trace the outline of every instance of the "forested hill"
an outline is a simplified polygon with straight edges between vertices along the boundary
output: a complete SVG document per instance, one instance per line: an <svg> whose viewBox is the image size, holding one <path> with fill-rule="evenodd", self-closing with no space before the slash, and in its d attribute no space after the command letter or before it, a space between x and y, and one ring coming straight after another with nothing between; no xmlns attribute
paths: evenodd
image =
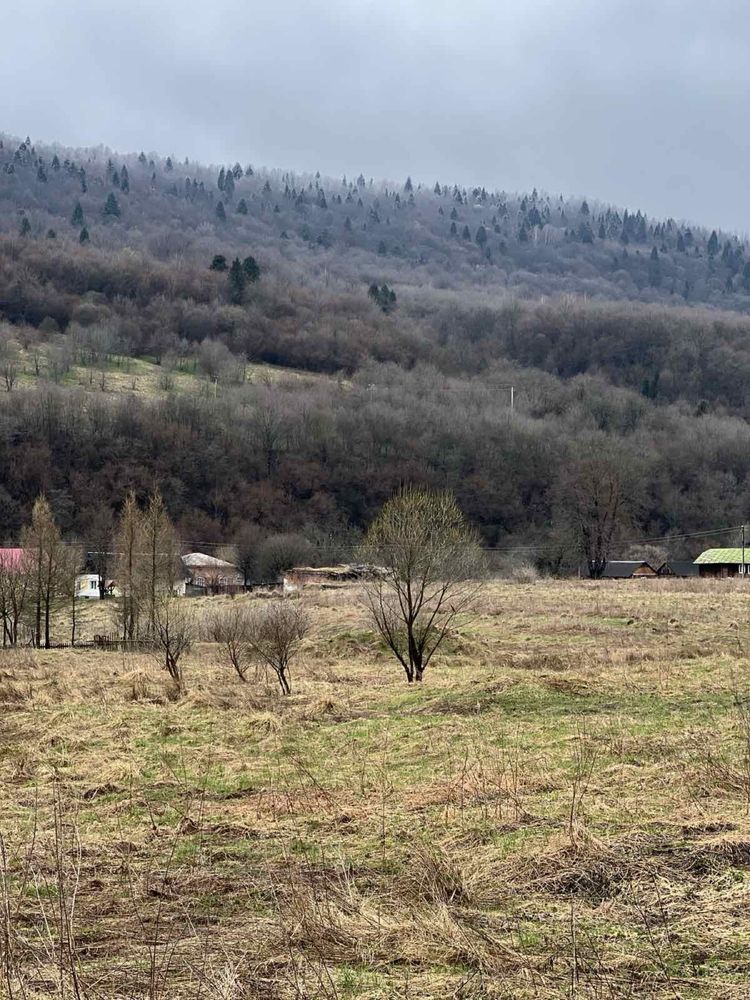
<svg viewBox="0 0 750 1000"><path fill-rule="evenodd" d="M750 293L746 246L733 236L583 201L415 183L377 184L362 176L333 181L234 164L210 169L149 154L120 157L105 150L75 151L4 138L0 156L0 542L15 542L37 494L47 493L63 531L87 543L108 524L131 486L142 496L158 484L187 546L203 550L240 537L268 540L293 534L296 555L323 559L356 540L382 502L403 482L452 489L488 544L553 570L576 565L581 553L575 527L588 500L600 490L618 495L618 554L631 552L633 540L702 532L750 520ZM666 542L664 552L693 555L703 540Z"/></svg>
<svg viewBox="0 0 750 1000"><path fill-rule="evenodd" d="M355 284L366 278L456 290L471 286L508 290L519 297L572 292L598 298L711 304L733 309L750 310L750 251L736 236L667 219L649 219L642 212L531 191L521 195L436 181L427 187L408 178L396 184L376 182L366 177L332 179L257 168L240 162L212 168L151 153L122 156L105 149L72 150L0 136L0 232L34 239L55 238L109 250L127 247L145 252L160 260L204 261L219 247L233 255L249 245L282 267L284 274Z"/></svg>

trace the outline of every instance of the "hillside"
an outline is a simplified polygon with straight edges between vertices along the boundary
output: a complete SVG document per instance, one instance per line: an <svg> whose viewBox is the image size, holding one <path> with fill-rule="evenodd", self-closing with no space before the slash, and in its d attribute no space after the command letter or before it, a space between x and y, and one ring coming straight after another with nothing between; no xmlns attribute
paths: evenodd
<svg viewBox="0 0 750 1000"><path fill-rule="evenodd" d="M30 238L45 238L52 230L55 239L78 241L84 230L91 245L106 250L130 247L164 261L208 262L214 252L240 253L248 245L267 257L286 275L317 277L344 287L370 279L441 288L503 288L522 298L573 292L606 299L702 302L740 310L750 309L750 258L746 244L733 235L671 219L649 219L639 211L534 191L518 194L482 188L467 189L453 183L377 182L363 177L333 179L237 164L211 167L145 152L123 156L106 149L73 150L0 135L0 231L11 236L25 230Z"/></svg>
<svg viewBox="0 0 750 1000"><path fill-rule="evenodd" d="M197 548L222 544L252 522L261 534L299 533L322 552L353 545L381 503L404 481L453 490L488 546L552 572L576 567L582 554L575 528L585 482L590 493L607 481L621 496L614 543L625 556L643 539L667 539L660 552L693 556L707 541L680 536L736 526L748 518L750 332L744 244L734 236L585 201L415 184L380 185L362 177L334 181L248 167L207 168L149 154L123 157L102 149L77 151L4 139L0 154L0 384L0 460L7 471L0 486L0 540L14 542L39 490L48 493L63 530L86 543L133 485L141 495L159 484L185 543Z"/></svg>

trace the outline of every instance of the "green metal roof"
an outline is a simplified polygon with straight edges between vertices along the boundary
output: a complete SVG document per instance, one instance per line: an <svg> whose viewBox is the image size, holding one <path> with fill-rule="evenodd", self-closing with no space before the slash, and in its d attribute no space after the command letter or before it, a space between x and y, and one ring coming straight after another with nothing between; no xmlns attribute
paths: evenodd
<svg viewBox="0 0 750 1000"><path fill-rule="evenodd" d="M704 565L711 564L733 564L740 565L743 561L743 550L740 546L736 548L714 548L706 550L695 559L695 563ZM750 544L745 549L745 563L750 565Z"/></svg>

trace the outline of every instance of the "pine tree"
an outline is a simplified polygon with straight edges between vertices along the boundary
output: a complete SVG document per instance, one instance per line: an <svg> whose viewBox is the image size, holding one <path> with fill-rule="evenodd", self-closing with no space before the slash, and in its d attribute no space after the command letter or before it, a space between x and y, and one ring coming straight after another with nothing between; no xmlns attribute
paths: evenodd
<svg viewBox="0 0 750 1000"><path fill-rule="evenodd" d="M476 234L475 239L478 245L483 249L486 244L488 239L486 230L484 226L480 225L478 229Z"/></svg>
<svg viewBox="0 0 750 1000"><path fill-rule="evenodd" d="M25 237L31 234L31 225L28 217L24 215L21 221L19 233L20 236Z"/></svg>
<svg viewBox="0 0 750 1000"><path fill-rule="evenodd" d="M242 263L242 270L248 282L253 283L257 282L260 278L261 274L260 268L256 260L253 256L247 256Z"/></svg>
<svg viewBox="0 0 750 1000"><path fill-rule="evenodd" d="M121 213L119 205L113 192L110 192L107 198L103 211L103 215L106 217L115 218L119 217Z"/></svg>
<svg viewBox="0 0 750 1000"><path fill-rule="evenodd" d="M230 301L234 304L241 304L246 282L246 277L245 272L239 258L235 258L232 263L228 275L229 295Z"/></svg>
<svg viewBox="0 0 750 1000"><path fill-rule="evenodd" d="M218 272L223 272L227 270L227 260L225 255L218 254L214 256L209 269Z"/></svg>
<svg viewBox="0 0 750 1000"><path fill-rule="evenodd" d="M222 201L219 201L216 206L215 213L217 217L220 222L226 222L226 213L224 205Z"/></svg>
<svg viewBox="0 0 750 1000"><path fill-rule="evenodd" d="M657 248L654 246L651 251L648 270L649 276L649 284L653 287L659 287L662 282L661 264Z"/></svg>
<svg viewBox="0 0 750 1000"><path fill-rule="evenodd" d="M581 209L580 210L582 215L588 217L590 213L589 205L585 199L584 199L581 205Z"/></svg>
<svg viewBox="0 0 750 1000"><path fill-rule="evenodd" d="M709 238L707 245L707 251L710 257L715 256L718 251L719 243L717 234L715 230L713 230Z"/></svg>
<svg viewBox="0 0 750 1000"><path fill-rule="evenodd" d="M57 236L56 232L53 228L49 228L46 234L46 238L49 239L53 240L57 238Z"/></svg>
<svg viewBox="0 0 750 1000"><path fill-rule="evenodd" d="M462 238L465 240L471 240L471 233L467 225L465 225L462 232Z"/></svg>
<svg viewBox="0 0 750 1000"><path fill-rule="evenodd" d="M235 184L234 176L231 171L227 171L224 182L224 194L228 200L232 200L234 194Z"/></svg>
<svg viewBox="0 0 750 1000"><path fill-rule="evenodd" d="M120 187L123 193L129 193L130 188L129 183L129 174L126 166L123 166L121 172L121 180Z"/></svg>
<svg viewBox="0 0 750 1000"><path fill-rule="evenodd" d="M88 229L84 226L80 229L79 238L79 243L82 245L87 243L90 241L90 237Z"/></svg>
<svg viewBox="0 0 750 1000"><path fill-rule="evenodd" d="M173 163L171 157L168 156L166 160L165 166L165 170L170 173L173 169Z"/></svg>
<svg viewBox="0 0 750 1000"><path fill-rule="evenodd" d="M55 154L52 159L51 164L52 169L56 172L60 170L61 166L58 156Z"/></svg>
<svg viewBox="0 0 750 1000"><path fill-rule="evenodd" d="M236 213L243 215L248 215L248 207L246 202L244 198L241 198L237 204Z"/></svg>
<svg viewBox="0 0 750 1000"><path fill-rule="evenodd" d="M404 188L404 192L413 192L413 186L412 181L410 176L408 176L405 183Z"/></svg>
<svg viewBox="0 0 750 1000"><path fill-rule="evenodd" d="M74 208L71 218L71 224L74 226L79 227L83 225L84 221L84 213L80 201L77 201Z"/></svg>

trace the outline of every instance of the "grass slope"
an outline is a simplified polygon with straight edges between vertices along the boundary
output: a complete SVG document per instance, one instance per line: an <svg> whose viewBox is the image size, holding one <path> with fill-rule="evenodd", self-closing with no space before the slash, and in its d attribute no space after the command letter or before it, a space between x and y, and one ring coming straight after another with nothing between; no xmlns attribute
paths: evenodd
<svg viewBox="0 0 750 1000"><path fill-rule="evenodd" d="M306 593L317 626L295 673L295 694L282 700L259 678L244 686L236 682L213 645L199 644L186 665L188 696L173 701L164 675L148 657L76 651L5 652L0 658L0 826L5 861L0 906L5 980L19 997L76 995L86 997L741 998L750 972L750 723L742 698L749 673L744 631L746 591L730 583L646 582L493 584L475 621L456 638L420 688L408 688L367 627L355 589ZM83 633L100 629L105 609L97 605L84 614ZM202 612L227 599L201 601Z"/></svg>

